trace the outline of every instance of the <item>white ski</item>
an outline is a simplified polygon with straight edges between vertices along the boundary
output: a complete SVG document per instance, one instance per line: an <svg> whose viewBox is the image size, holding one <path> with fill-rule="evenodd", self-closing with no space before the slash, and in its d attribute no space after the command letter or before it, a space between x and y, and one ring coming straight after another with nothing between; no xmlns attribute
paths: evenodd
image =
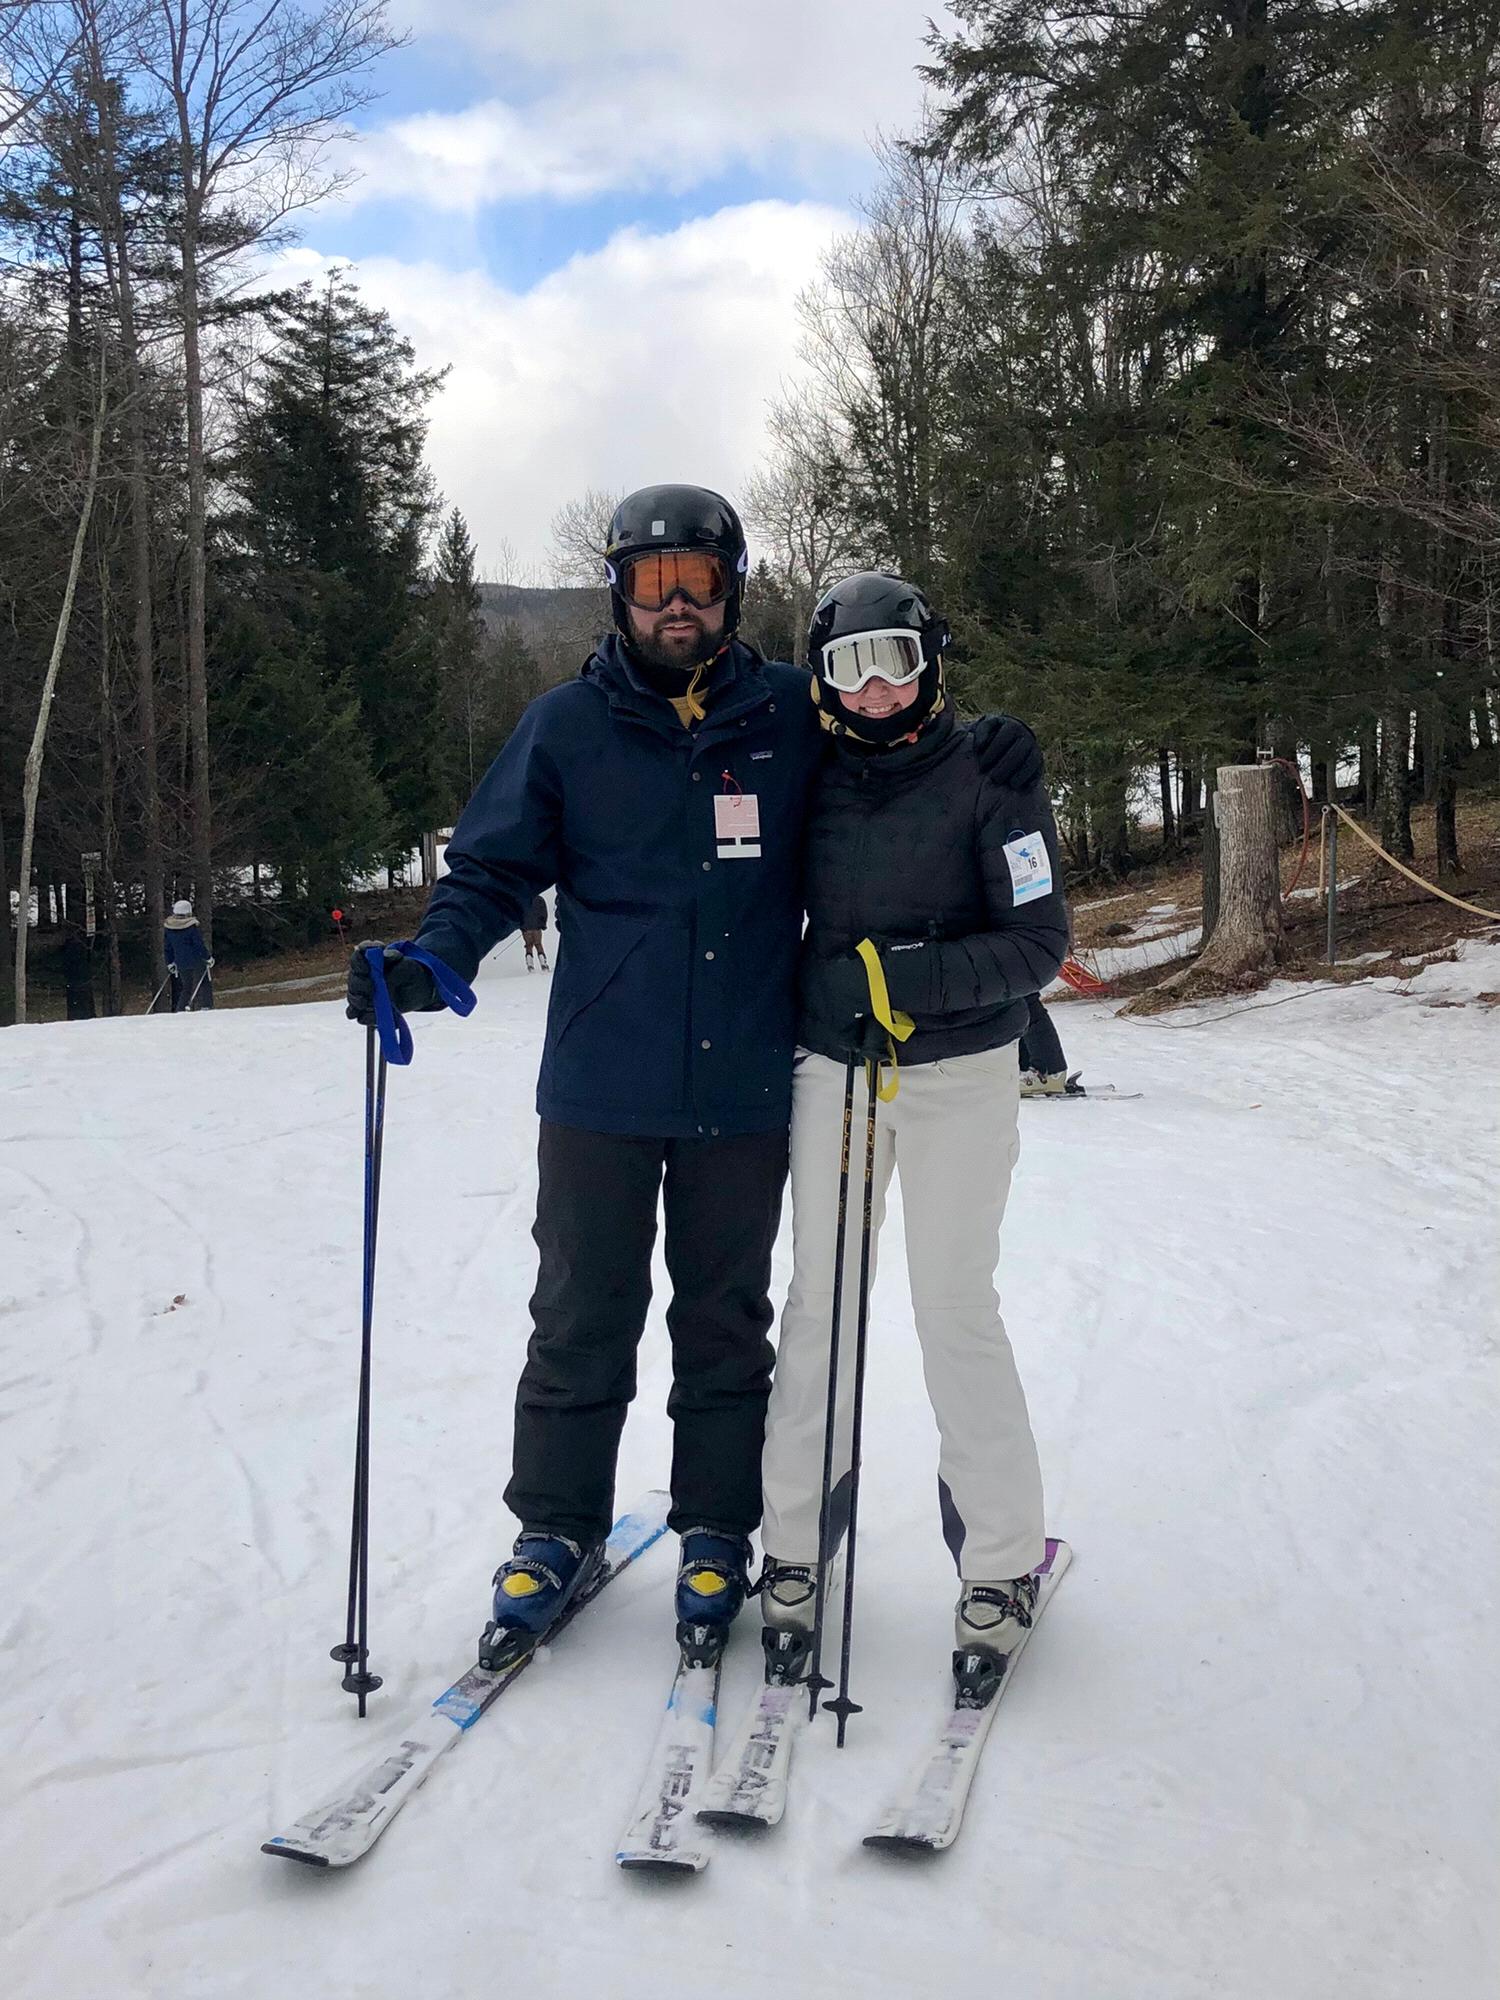
<svg viewBox="0 0 1500 2000"><path fill-rule="evenodd" d="M712 1765L720 1663L709 1666L678 1665L649 1768L615 1857L622 1868L701 1872L709 1864L709 1847L694 1816Z"/></svg>
<svg viewBox="0 0 1500 2000"><path fill-rule="evenodd" d="M960 1831L964 1809L981 1753L1002 1697L1011 1683L1018 1658L1070 1562L1072 1552L1066 1543L1048 1538L1044 1562L1035 1572L1040 1586L1032 1627L1026 1630L1008 1656L1005 1672L990 1702L983 1708L954 1706L942 1726L936 1744L915 1770L902 1794L883 1811L873 1831L864 1837L865 1846L928 1850L949 1848Z"/></svg>
<svg viewBox="0 0 1500 2000"><path fill-rule="evenodd" d="M324 1868L344 1868L367 1853L439 1759L482 1715L535 1657L536 1646L498 1672L474 1666L437 1698L427 1716L327 1802L301 1817L285 1833L274 1835L262 1844L262 1852ZM582 1597L575 1599L536 1645L551 1643L584 1605L593 1600L613 1578L644 1553L665 1532L669 1495L653 1491L614 1525L598 1575Z"/></svg>
<svg viewBox="0 0 1500 2000"><path fill-rule="evenodd" d="M763 1686L747 1710L725 1756L709 1782L697 1811L698 1819L710 1825L777 1825L783 1816L787 1801L788 1779L794 1741L808 1710L807 1682Z"/></svg>

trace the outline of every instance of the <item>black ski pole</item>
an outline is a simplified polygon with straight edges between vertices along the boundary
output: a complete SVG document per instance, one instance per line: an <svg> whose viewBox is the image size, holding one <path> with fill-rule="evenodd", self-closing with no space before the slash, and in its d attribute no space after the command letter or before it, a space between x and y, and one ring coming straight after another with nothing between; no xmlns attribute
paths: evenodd
<svg viewBox="0 0 1500 2000"><path fill-rule="evenodd" d="M351 1525L349 1577L345 1642L331 1649L331 1657L346 1667L341 1687L357 1696L359 1717L365 1717L367 1696L381 1686L382 1678L368 1671L368 1607L369 1455L373 1308L387 1066L383 1046L377 1058L377 1032L373 1026L367 1029L366 1064L364 1246L362 1332Z"/></svg>
<svg viewBox="0 0 1500 2000"><path fill-rule="evenodd" d="M847 1203L856 1055L851 1050L846 1058L830 1335L829 1367L819 1511L817 1577L809 1686L809 1719L816 1711L820 1693L834 1684L821 1673L822 1645L828 1577L831 1560L831 1511L838 1389L841 1315L847 1223Z"/></svg>
<svg viewBox="0 0 1500 2000"><path fill-rule="evenodd" d="M858 1508L861 1463L862 1411L866 1366L869 1281L871 1254L878 1064L868 1060L865 1065L867 1102L858 1303L857 1307L851 1436L850 1481L847 1532L847 1552L843 1596L839 1695L824 1705L837 1716L837 1746L843 1748L848 1717L863 1710L849 1698Z"/></svg>

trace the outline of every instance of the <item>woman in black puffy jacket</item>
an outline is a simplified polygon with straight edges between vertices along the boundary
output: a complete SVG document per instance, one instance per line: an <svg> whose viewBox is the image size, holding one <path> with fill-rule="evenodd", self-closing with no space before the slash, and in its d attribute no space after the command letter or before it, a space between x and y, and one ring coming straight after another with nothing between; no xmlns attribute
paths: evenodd
<svg viewBox="0 0 1500 2000"><path fill-rule="evenodd" d="M1018 1040L1028 1025L1028 999L1054 977L1068 947L1068 926L1055 828L1044 787L1012 791L980 771L968 732L944 697L942 654L948 631L916 589L893 577L863 574L841 582L818 605L809 638L816 696L834 744L811 801L792 1138L794 1273L782 1322L764 1462L767 1644L796 1672L813 1619L846 1060L859 1056L854 1129L862 1136L871 1077L895 1094L877 1110L871 1265L892 1172L900 1176L911 1298L927 1385L941 1433L940 1508L943 1531L960 1574L959 1658L979 1647L991 1667L1029 1621L1045 1546L1040 1472L1026 1405L994 1287L999 1231L1018 1148ZM858 1284L861 1136L852 1149L835 1475L846 1466ZM883 1010L904 1040L880 1024Z"/></svg>

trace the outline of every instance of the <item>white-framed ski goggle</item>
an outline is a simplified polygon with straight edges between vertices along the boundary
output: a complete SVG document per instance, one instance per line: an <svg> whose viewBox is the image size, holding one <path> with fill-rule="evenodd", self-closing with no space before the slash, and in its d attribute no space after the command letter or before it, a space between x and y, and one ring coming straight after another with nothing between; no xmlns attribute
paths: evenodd
<svg viewBox="0 0 1500 2000"><path fill-rule="evenodd" d="M908 685L923 672L925 661L920 634L910 628L890 628L837 637L821 646L822 676L830 687L841 693L854 693L875 677L895 686Z"/></svg>

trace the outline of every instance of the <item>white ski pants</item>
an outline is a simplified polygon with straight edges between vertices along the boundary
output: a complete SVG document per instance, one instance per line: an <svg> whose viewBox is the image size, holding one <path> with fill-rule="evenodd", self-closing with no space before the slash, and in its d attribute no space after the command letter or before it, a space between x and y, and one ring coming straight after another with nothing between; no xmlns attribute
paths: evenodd
<svg viewBox="0 0 1500 2000"><path fill-rule="evenodd" d="M1018 1152L1019 1073L1016 1047L901 1069L896 1099L877 1106L870 1279L892 1171L899 1173L912 1304L927 1390L940 1431L940 1499L945 1537L965 1581L1009 1579L1027 1573L1045 1558L1042 1480L1027 1407L994 1286L1000 1227ZM794 1079L791 1147L794 1271L782 1319L763 1463L765 1550L782 1561L816 1560L827 1389L844 1085L844 1065L800 1050ZM857 1072L851 1134L834 1480L844 1488L835 1511L839 1533L847 1516L867 1103L864 1065Z"/></svg>

